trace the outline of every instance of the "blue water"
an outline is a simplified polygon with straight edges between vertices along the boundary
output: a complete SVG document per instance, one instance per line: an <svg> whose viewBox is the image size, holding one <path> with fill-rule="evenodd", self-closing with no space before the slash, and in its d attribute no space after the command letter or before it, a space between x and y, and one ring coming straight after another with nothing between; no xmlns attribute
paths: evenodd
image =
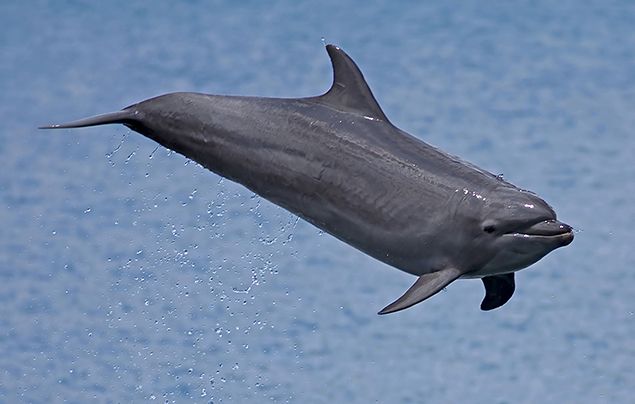
<svg viewBox="0 0 635 404"><path fill-rule="evenodd" d="M3 1L0 10L0 402L160 402L461 403L628 403L635 387L635 207L635 4L627 1L604 2L389 2L358 7L340 2L257 2ZM401 294L415 279L358 252L242 188L120 126L53 132L36 131L36 126L114 110L169 90L290 97L316 95L329 87L332 72L320 38L341 45L359 63L384 110L395 124L424 140L538 193L553 205L562 220L577 227L576 241L517 275L517 293L507 305L493 312L481 312L482 284L477 281L458 281L427 302L397 314L380 317L375 312Z"/></svg>

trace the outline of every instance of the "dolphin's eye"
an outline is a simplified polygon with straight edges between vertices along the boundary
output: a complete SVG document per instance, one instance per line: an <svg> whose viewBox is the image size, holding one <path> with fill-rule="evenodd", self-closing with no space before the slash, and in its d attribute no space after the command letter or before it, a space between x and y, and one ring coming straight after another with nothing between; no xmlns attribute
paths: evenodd
<svg viewBox="0 0 635 404"><path fill-rule="evenodd" d="M490 224L483 227L483 229L486 233L490 233L490 234L495 232L496 230L495 226Z"/></svg>

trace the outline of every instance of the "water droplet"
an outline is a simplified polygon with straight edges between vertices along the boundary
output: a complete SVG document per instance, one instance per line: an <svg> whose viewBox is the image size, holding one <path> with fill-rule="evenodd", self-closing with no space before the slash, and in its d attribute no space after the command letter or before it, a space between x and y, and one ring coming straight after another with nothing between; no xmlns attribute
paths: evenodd
<svg viewBox="0 0 635 404"><path fill-rule="evenodd" d="M156 151L158 150L159 146L156 146L149 156L149 159L152 159Z"/></svg>
<svg viewBox="0 0 635 404"><path fill-rule="evenodd" d="M127 134L124 134L120 142L116 147L115 149L105 155L108 160L111 160L112 156L120 150L123 144ZM110 161L111 165L114 165L114 162Z"/></svg>

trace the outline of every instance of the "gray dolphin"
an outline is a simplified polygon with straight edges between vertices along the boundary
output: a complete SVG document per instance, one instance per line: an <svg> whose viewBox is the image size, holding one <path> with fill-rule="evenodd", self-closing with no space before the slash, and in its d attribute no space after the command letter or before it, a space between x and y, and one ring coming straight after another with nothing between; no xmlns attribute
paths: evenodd
<svg viewBox="0 0 635 404"><path fill-rule="evenodd" d="M490 173L429 145L394 126L383 113L358 67L346 53L334 45L326 45L335 72L332 87L322 96L294 99L210 95L195 93L170 93L143 101L116 112L43 128L47 129L74 128L108 124L122 124L195 161L217 174L235 181L352 246L381 261L418 277L414 285L398 299L378 313L385 314L405 309L430 297L458 278L482 278L486 294L480 309L490 310L506 304L515 290L514 272L533 264L554 249L568 245L574 238L571 227L557 220L554 210L537 195L519 188Z"/></svg>

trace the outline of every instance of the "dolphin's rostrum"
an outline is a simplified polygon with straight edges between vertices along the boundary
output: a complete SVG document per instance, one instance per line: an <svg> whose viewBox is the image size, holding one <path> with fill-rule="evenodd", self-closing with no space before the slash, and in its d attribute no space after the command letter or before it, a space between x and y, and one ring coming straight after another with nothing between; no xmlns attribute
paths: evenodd
<svg viewBox="0 0 635 404"><path fill-rule="evenodd" d="M515 291L514 272L533 264L554 249L567 245L574 239L571 227L556 220L555 210L535 194L520 189L502 179L431 146L404 132L390 123L372 94L361 72L351 58L338 47L328 44L327 50L333 64L334 80L329 92L317 97L290 99L207 95L196 93L171 93L134 104L121 111L45 128L72 128L117 123L122 124L195 161L214 172L239 183L356 248L379 260L418 277L413 286L400 298L379 312L383 314L404 309L427 299L458 278L482 278L486 293L480 309L490 310L505 304Z"/></svg>

